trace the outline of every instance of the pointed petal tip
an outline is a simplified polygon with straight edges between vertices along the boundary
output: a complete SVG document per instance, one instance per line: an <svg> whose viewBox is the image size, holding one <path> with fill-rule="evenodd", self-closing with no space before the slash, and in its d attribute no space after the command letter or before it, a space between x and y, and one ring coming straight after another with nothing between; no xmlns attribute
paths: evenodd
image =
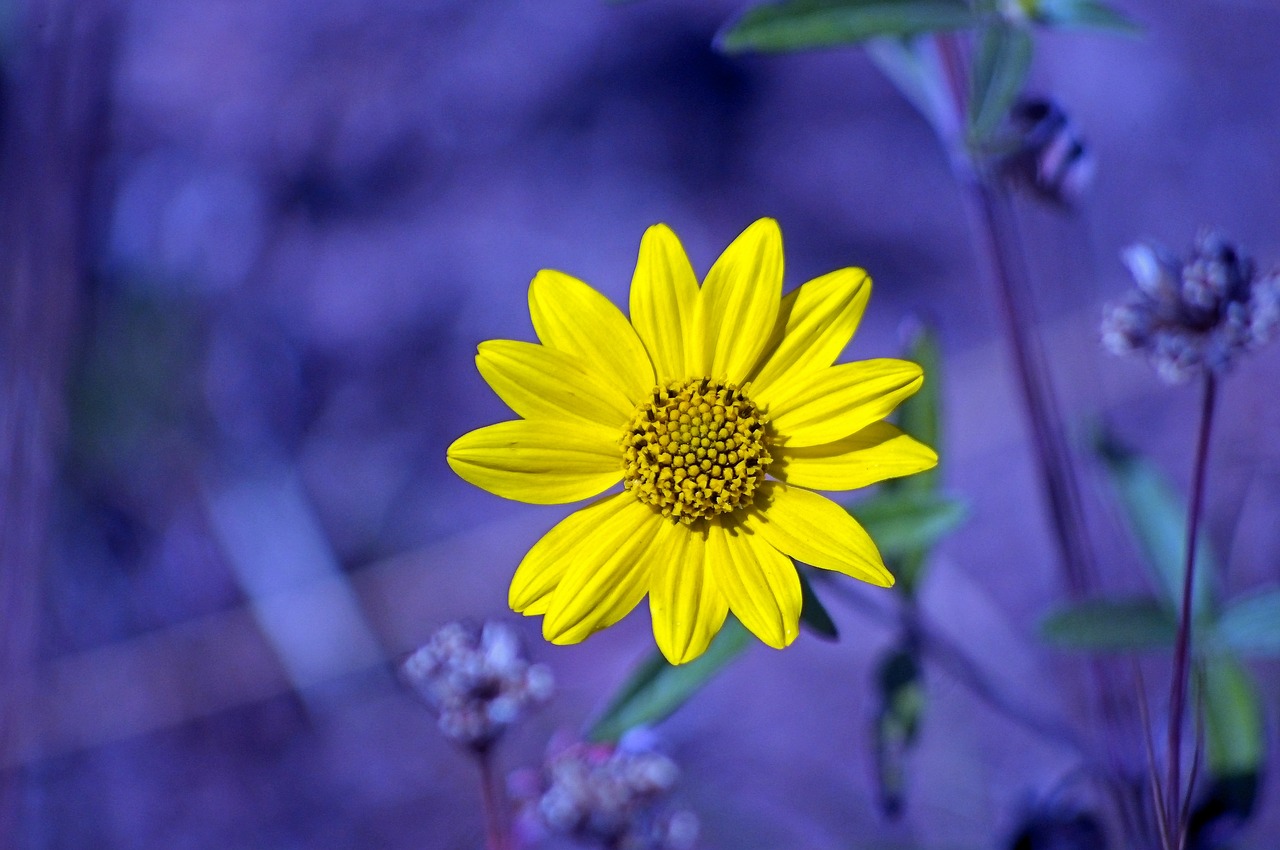
<svg viewBox="0 0 1280 850"><path fill-rule="evenodd" d="M588 635L580 635L574 634L571 630L559 631L550 628L551 617L549 616L544 618L543 625L543 638L553 645L558 646L566 646L581 643Z"/></svg>

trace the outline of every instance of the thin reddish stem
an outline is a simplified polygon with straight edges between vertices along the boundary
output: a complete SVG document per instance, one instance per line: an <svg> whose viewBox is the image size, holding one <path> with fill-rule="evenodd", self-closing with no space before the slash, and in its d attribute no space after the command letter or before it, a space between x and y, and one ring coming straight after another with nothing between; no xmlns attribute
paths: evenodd
<svg viewBox="0 0 1280 850"><path fill-rule="evenodd" d="M1168 732L1168 767L1166 815L1170 834L1176 836L1174 847L1182 843L1181 742L1187 688L1193 618L1194 581L1199 523L1203 501L1213 418L1217 395L1216 378L1212 372L1207 372L1205 377L1187 523L1187 534L1180 617L1174 659L1170 701L1170 720Z"/></svg>
<svg viewBox="0 0 1280 850"><path fill-rule="evenodd" d="M503 802L503 796L499 790L492 755L492 748L486 747L474 751L479 771L486 832L486 850L509 850L509 839Z"/></svg>

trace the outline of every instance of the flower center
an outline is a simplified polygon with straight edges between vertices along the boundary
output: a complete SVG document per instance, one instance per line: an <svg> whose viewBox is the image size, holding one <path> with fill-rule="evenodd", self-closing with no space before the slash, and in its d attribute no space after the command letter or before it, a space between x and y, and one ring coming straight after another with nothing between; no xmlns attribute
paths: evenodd
<svg viewBox="0 0 1280 850"><path fill-rule="evenodd" d="M772 459L768 451L767 418L734 384L705 379L678 381L654 388L651 401L642 403L620 440L624 453L624 486L643 502L659 510L665 517L688 524L750 505Z"/></svg>

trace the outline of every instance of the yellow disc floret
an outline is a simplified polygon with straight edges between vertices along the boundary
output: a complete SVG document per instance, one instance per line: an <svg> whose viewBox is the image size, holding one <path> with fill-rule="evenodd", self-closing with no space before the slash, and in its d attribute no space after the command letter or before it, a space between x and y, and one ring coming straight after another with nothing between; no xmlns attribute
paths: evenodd
<svg viewBox="0 0 1280 850"><path fill-rule="evenodd" d="M665 517L688 524L750 505L772 459L768 451L768 419L735 384L704 379L674 382L654 389L651 400L641 404L620 441L624 452L624 486L643 502L659 510Z"/></svg>

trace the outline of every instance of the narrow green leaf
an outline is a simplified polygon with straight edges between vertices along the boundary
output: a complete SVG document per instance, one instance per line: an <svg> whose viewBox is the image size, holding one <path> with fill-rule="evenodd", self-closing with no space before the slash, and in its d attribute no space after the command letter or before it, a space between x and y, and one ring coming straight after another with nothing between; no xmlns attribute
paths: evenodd
<svg viewBox="0 0 1280 850"><path fill-rule="evenodd" d="M903 95L929 122L940 140L954 138L959 134L959 121L947 87L940 54L933 40L926 38L885 37L868 40L865 45L868 56Z"/></svg>
<svg viewBox="0 0 1280 850"><path fill-rule="evenodd" d="M670 665L660 653L656 652L638 667L588 733L592 741L616 741L627 731L637 726L655 724L671 715L700 690L722 669L754 642L753 636L731 615L705 653L694 661L678 666Z"/></svg>
<svg viewBox="0 0 1280 850"><path fill-rule="evenodd" d="M968 513L967 504L961 500L942 496L935 493L898 492L882 492L873 497L846 507L871 535L885 559L898 558L929 549L963 523Z"/></svg>
<svg viewBox="0 0 1280 850"><path fill-rule="evenodd" d="M1280 588L1274 588L1236 600L1229 604L1216 623L1215 633L1218 640L1235 651L1245 655L1280 656Z"/></svg>
<svg viewBox="0 0 1280 850"><path fill-rule="evenodd" d="M925 378L921 388L898 407L897 424L904 432L931 447L941 455L941 384L942 374L940 349L935 335L928 327L920 326L913 334L906 347L905 358L921 365ZM938 467L929 471L894 480L890 489L918 492L931 492L938 488Z"/></svg>
<svg viewBox="0 0 1280 850"><path fill-rule="evenodd" d="M1035 14L1036 21L1054 29L1086 28L1107 30L1128 35L1136 35L1142 33L1142 28L1129 17L1100 0L1041 0Z"/></svg>
<svg viewBox="0 0 1280 850"><path fill-rule="evenodd" d="M1024 29L1010 25L1002 19L995 18L982 30L972 75L972 87L968 118L970 143L980 145L986 142L1007 116L1015 100L1022 90L1030 67L1033 49L1031 35Z"/></svg>
<svg viewBox="0 0 1280 850"><path fill-rule="evenodd" d="M1154 598L1132 600L1095 600L1075 604L1051 614L1041 622L1041 632L1048 642L1062 648L1099 652L1119 652L1173 646L1178 624L1169 609Z"/></svg>
<svg viewBox="0 0 1280 850"><path fill-rule="evenodd" d="M1180 607L1185 566L1184 560L1186 541L1186 507L1165 478L1152 464L1103 434L1098 437L1096 448L1158 587L1174 611ZM1213 591L1219 571L1218 563L1202 530L1196 556L1197 563L1193 589L1193 616L1199 622L1212 607Z"/></svg>
<svg viewBox="0 0 1280 850"><path fill-rule="evenodd" d="M750 51L782 52L851 44L882 36L906 36L965 28L974 24L979 18L962 0L785 0L779 3L757 6L748 10L717 37L717 46L727 53Z"/></svg>
<svg viewBox="0 0 1280 850"><path fill-rule="evenodd" d="M802 597L801 623L817 636L825 640L834 641L838 640L839 632L831 616L815 593L807 574L809 568L805 566L797 566L801 585Z"/></svg>
<svg viewBox="0 0 1280 850"><path fill-rule="evenodd" d="M1265 748L1261 710L1255 686L1250 675L1238 661L1226 655L1219 654L1207 657L1203 666L1204 681L1199 697L1203 701L1206 737L1207 761L1212 774L1220 776L1255 773L1260 769Z"/></svg>

